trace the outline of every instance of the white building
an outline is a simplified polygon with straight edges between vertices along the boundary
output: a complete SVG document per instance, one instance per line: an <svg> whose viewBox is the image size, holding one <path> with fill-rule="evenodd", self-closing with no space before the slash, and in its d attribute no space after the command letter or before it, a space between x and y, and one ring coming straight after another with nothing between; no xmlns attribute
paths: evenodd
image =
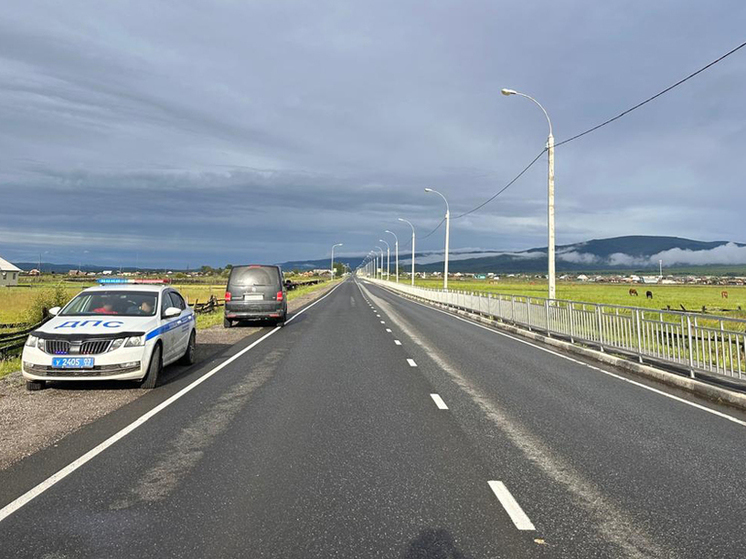
<svg viewBox="0 0 746 559"><path fill-rule="evenodd" d="M18 276L22 270L0 257L0 286L14 286L18 284Z"/></svg>

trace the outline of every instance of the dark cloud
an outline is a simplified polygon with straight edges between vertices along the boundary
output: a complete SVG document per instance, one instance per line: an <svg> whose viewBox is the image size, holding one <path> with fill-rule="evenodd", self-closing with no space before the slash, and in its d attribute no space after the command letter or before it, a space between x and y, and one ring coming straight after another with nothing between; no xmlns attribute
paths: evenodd
<svg viewBox="0 0 746 559"><path fill-rule="evenodd" d="M334 242L344 242L347 252L366 252L400 215L413 221L422 235L437 225L443 214L441 199L423 194L427 185L449 196L454 216L477 205L503 185L544 146L547 122L527 100L499 96L500 87L513 87L535 96L549 109L558 141L610 117L713 59L741 41L746 5L735 0L716 3L631 1L620 5L596 2L528 3L480 1L464 2L278 3L132 2L117 4L18 2L0 16L0 255L15 260L35 259L41 251L48 260L180 266L248 260L277 261L324 256ZM746 55L739 53L678 89L615 124L557 150L557 230L559 243L626 234L670 234L702 239L744 240L740 143L746 124ZM505 194L479 212L453 222L452 245L511 251L545 243L545 161L541 161ZM443 231L422 240L421 249L438 249Z"/></svg>

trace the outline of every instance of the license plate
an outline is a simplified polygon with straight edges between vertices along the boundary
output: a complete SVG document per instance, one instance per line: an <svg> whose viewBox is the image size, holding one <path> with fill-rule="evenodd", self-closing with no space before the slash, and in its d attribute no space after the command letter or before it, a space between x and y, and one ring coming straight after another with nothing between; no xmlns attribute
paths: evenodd
<svg viewBox="0 0 746 559"><path fill-rule="evenodd" d="M89 369L94 367L94 358L53 358L52 363L52 367L62 369Z"/></svg>
<svg viewBox="0 0 746 559"><path fill-rule="evenodd" d="M250 301L263 300L263 294L259 293L253 293L251 294L244 294L244 300Z"/></svg>

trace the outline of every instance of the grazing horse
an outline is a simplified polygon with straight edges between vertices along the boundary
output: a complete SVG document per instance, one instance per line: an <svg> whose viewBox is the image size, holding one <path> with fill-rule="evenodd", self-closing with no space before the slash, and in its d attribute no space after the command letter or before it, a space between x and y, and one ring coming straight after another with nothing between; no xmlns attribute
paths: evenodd
<svg viewBox="0 0 746 559"><path fill-rule="evenodd" d="M646 295L647 299L653 299L653 295L652 291L647 290Z"/></svg>
<svg viewBox="0 0 746 559"><path fill-rule="evenodd" d="M629 291L629 295L632 296L638 296L638 293L636 289L632 288L630 288Z"/></svg>
<svg viewBox="0 0 746 559"><path fill-rule="evenodd" d="M728 292L726 291L722 291L721 294L721 298L728 299Z"/></svg>

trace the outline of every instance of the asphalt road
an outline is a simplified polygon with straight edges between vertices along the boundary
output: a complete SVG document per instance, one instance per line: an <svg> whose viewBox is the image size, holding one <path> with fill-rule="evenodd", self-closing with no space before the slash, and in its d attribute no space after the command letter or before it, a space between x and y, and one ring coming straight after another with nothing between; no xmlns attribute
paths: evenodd
<svg viewBox="0 0 746 559"><path fill-rule="evenodd" d="M279 329L266 328L209 362L0 474L0 557L67 558L107 557L448 558L545 557L718 558L746 556L745 422L736 412L691 398L673 399L659 385L652 390L511 337L402 298L370 284L348 280ZM48 477L68 465L56 483ZM726 415L710 414L698 404Z"/></svg>

